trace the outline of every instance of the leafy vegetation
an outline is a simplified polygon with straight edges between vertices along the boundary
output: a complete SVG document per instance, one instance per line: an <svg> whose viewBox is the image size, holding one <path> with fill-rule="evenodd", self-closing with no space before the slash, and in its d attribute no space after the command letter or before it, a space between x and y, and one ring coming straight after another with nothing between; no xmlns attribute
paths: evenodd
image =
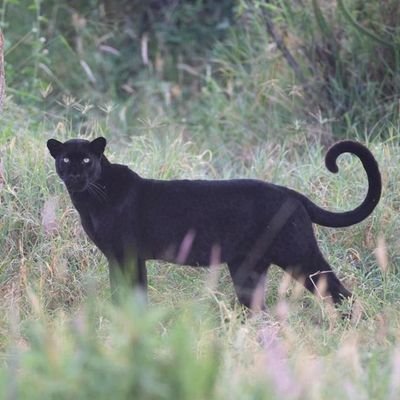
<svg viewBox="0 0 400 400"><path fill-rule="evenodd" d="M400 394L400 323L399 184L398 51L397 2L323 1L223 2L152 2L103 1L73 2L4 0L0 10L6 42L7 100L1 115L0 140L0 339L0 397L7 399L172 399L378 399L397 399ZM384 190L381 203L370 218L356 226L345 229L316 228L319 244L330 263L357 300L351 320L341 320L328 303L303 292L277 268L270 269L267 289L267 313L249 317L236 305L230 278L224 267L213 270L186 268L158 262L149 263L149 306L144 307L133 293L120 308L110 304L106 261L87 239L44 145L48 138L94 137L100 135L108 137L107 154L111 160L126 164L143 176L166 179L253 177L286 185L303 192L325 208L345 210L356 206L365 194L366 180L359 162L350 156L342 156L335 177L325 170L323 159L327 145L339 137L352 137L367 144L377 158L382 172ZM290 64L277 43L279 37L296 64Z"/></svg>

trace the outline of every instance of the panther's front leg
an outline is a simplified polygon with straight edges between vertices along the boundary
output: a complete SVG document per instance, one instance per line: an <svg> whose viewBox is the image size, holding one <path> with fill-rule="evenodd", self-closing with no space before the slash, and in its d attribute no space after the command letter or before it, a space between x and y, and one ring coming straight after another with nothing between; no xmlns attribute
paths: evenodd
<svg viewBox="0 0 400 400"><path fill-rule="evenodd" d="M109 272L112 301L117 302L121 299L121 296L125 297L127 293L133 289L147 302L147 274L145 260L139 257L136 252L129 248L129 250L125 249L112 256L107 257L109 262Z"/></svg>

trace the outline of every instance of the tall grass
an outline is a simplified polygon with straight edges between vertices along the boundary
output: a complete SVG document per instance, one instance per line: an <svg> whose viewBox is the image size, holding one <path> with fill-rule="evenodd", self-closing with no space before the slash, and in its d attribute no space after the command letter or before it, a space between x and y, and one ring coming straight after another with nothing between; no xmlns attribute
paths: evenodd
<svg viewBox="0 0 400 400"><path fill-rule="evenodd" d="M64 139L78 135L65 124L54 131L55 122L45 118L38 124L38 115L32 116L9 102L4 113L0 138L2 161L0 231L0 287L3 299L0 308L1 352L4 366L0 369L0 390L5 398L108 398L125 399L134 397L154 399L185 398L289 398L396 398L399 394L399 317L400 291L398 245L398 148L392 143L368 143L381 165L385 190L380 205L370 218L357 226L338 230L316 227L320 247L341 278L358 299L352 321L341 320L325 302L302 291L277 268L270 270L267 288L267 313L249 318L244 316L236 304L230 279L224 267L214 272L155 262L148 264L150 304L145 309L132 297L116 309L110 304L107 270L104 259L83 234L78 218L54 170L53 162L45 147L46 139L53 136ZM143 121L141 136L133 138L112 134L107 152L110 160L125 163L144 176L160 178L211 178L250 177L273 181L300 190L325 207L333 209L350 209L359 203L365 191L366 180L359 162L350 156L341 157L339 174L332 176L323 167L323 146L298 147L297 142L287 142L285 146L274 144L250 143L242 158L231 158L229 152L206 151L203 141L188 141L185 129L178 130L173 120L165 119L163 125ZM80 132L86 138L108 133L106 120L99 120Z"/></svg>

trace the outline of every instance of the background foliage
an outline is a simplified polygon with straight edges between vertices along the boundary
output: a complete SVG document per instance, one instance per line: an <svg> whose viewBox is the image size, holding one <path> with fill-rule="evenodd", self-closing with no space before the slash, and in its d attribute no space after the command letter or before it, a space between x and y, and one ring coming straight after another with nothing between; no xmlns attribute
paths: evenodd
<svg viewBox="0 0 400 400"><path fill-rule="evenodd" d="M392 0L382 2L309 0L305 1L243 1L225 0L218 2L203 0L181 2L177 0L60 2L56 1L4 0L0 20L6 34L7 46L6 53L8 81L18 100L53 108L67 95L92 103L116 102L125 105L127 111L120 119L129 126L143 116L143 102L149 102L164 113L190 117L190 123L203 126L207 117L220 120L229 106L244 114L242 98L251 99L256 110L254 121L271 119L271 111L279 122L271 131L259 122L250 123L250 128L256 135L269 136L278 129L286 133L294 115L308 122L329 121L326 128L335 137L354 135L356 128L372 136L385 137L388 126L395 125L398 117L400 31L397 22L400 15L399 2ZM210 117L207 95L215 96L213 111ZM282 57L282 46L287 50Z"/></svg>

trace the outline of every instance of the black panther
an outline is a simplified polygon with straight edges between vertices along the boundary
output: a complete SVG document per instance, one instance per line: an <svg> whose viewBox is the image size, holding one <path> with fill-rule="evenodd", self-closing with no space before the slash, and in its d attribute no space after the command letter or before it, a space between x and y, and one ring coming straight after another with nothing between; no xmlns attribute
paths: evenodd
<svg viewBox="0 0 400 400"><path fill-rule="evenodd" d="M79 213L84 230L109 261L111 291L115 296L119 289L118 276L130 285L147 290L146 260L155 259L193 266L208 266L213 263L227 263L239 302L249 308L254 307L255 294L263 292L268 266L276 264L302 283L310 292L315 292L319 283L324 282L325 292L337 304L352 295L338 279L319 250L311 223L329 227L346 227L360 222L370 215L378 203L381 195L381 178L376 160L366 147L354 141L341 141L333 145L326 154L326 167L335 174L338 170L336 160L341 153L349 152L359 157L367 174L368 182L368 192L362 203L352 211L335 213L322 209L305 196L286 187L251 179L219 180L158 180L142 178L126 166L109 162L104 154L106 140L100 137L92 141L73 139L62 143L54 139L48 140L47 147L55 159L56 171L65 184L73 204ZM264 308L264 297L258 298L258 306Z"/></svg>

